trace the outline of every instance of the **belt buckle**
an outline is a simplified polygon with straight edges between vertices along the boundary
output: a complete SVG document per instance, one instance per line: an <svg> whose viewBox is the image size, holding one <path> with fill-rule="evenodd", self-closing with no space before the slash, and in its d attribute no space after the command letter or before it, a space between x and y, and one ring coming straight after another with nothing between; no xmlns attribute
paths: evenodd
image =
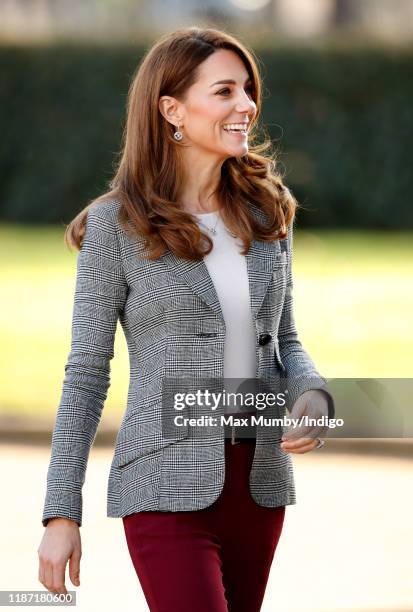
<svg viewBox="0 0 413 612"><path fill-rule="evenodd" d="M233 445L238 444L240 443L239 439L237 442L235 439L235 425L231 425L231 444Z"/></svg>

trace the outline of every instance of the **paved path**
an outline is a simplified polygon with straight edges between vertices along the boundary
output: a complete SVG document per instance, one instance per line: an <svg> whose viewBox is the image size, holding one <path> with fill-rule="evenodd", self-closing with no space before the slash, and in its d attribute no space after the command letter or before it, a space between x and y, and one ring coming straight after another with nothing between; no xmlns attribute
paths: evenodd
<svg viewBox="0 0 413 612"><path fill-rule="evenodd" d="M262 612L413 612L413 536L411 519L413 506L413 459L325 453L321 452L294 456L297 504L287 508L283 532L274 559ZM112 450L94 448L91 452L84 491L84 523L81 529L82 540L81 587L73 587L67 574L66 587L77 591L77 609L81 612L89 612L93 609L108 612L119 608L124 612L147 612L147 607L128 553L121 519L106 518L106 489ZM49 449L2 444L0 448L1 488L2 492L1 525L0 589L45 590L37 580L38 568L37 549L44 530L41 521Z"/></svg>

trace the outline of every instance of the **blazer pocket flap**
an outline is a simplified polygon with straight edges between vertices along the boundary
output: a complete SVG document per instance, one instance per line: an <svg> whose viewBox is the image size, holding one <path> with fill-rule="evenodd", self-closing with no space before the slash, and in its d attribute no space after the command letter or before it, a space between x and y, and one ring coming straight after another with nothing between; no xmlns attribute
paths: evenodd
<svg viewBox="0 0 413 612"><path fill-rule="evenodd" d="M159 450L188 437L188 425L185 421L182 425L174 426L170 423L171 415L167 414L163 414L161 403L157 403L150 407L148 406L140 410L133 411L122 424L118 433L116 441L113 463L116 467L121 467L133 459Z"/></svg>

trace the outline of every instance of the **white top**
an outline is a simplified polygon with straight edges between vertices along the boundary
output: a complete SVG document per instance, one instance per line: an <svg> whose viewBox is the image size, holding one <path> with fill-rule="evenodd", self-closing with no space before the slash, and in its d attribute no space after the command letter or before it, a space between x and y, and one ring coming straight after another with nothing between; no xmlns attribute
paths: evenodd
<svg viewBox="0 0 413 612"><path fill-rule="evenodd" d="M212 251L203 258L215 287L220 303L226 327L226 335L224 353L224 378L256 378L256 333L251 314L250 298L246 259L240 252L243 243L239 238L235 238L230 234L218 212L194 213L203 232L210 237L214 245ZM210 227L215 227L217 233L215 235L207 230L202 223Z"/></svg>

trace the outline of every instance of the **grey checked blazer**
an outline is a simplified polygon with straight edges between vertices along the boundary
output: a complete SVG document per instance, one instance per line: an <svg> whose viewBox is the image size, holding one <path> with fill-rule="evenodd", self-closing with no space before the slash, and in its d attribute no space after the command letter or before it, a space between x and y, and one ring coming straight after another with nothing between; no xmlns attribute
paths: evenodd
<svg viewBox="0 0 413 612"><path fill-rule="evenodd" d="M110 382L110 361L114 355L114 338L119 319L126 338L130 361L130 378L126 408L117 437L108 479L107 517L121 517L140 510L182 511L206 508L218 498L224 483L224 437L222 428L206 442L194 444L188 427L182 429L175 439L162 436L161 418L162 378L190 375L215 378L223 377L225 325L218 297L204 261L194 262L177 257L169 250L157 260L150 262L142 257L143 239L129 237L118 222L119 201L113 200L89 208L84 240L78 256L72 323L72 339L53 434L42 523L46 526L48 519L57 516L70 518L82 525L82 492L90 449L94 441ZM298 340L293 315L291 258L293 229L291 224L285 240L268 243L254 240L246 256L252 314L257 336L257 378L287 374L289 382L289 411L299 395L311 388L326 388L326 382ZM291 456L279 448L281 430L257 427L257 438L250 480L251 495L259 505L272 507L296 503ZM264 212L250 202L252 213L261 221L265 221Z"/></svg>

